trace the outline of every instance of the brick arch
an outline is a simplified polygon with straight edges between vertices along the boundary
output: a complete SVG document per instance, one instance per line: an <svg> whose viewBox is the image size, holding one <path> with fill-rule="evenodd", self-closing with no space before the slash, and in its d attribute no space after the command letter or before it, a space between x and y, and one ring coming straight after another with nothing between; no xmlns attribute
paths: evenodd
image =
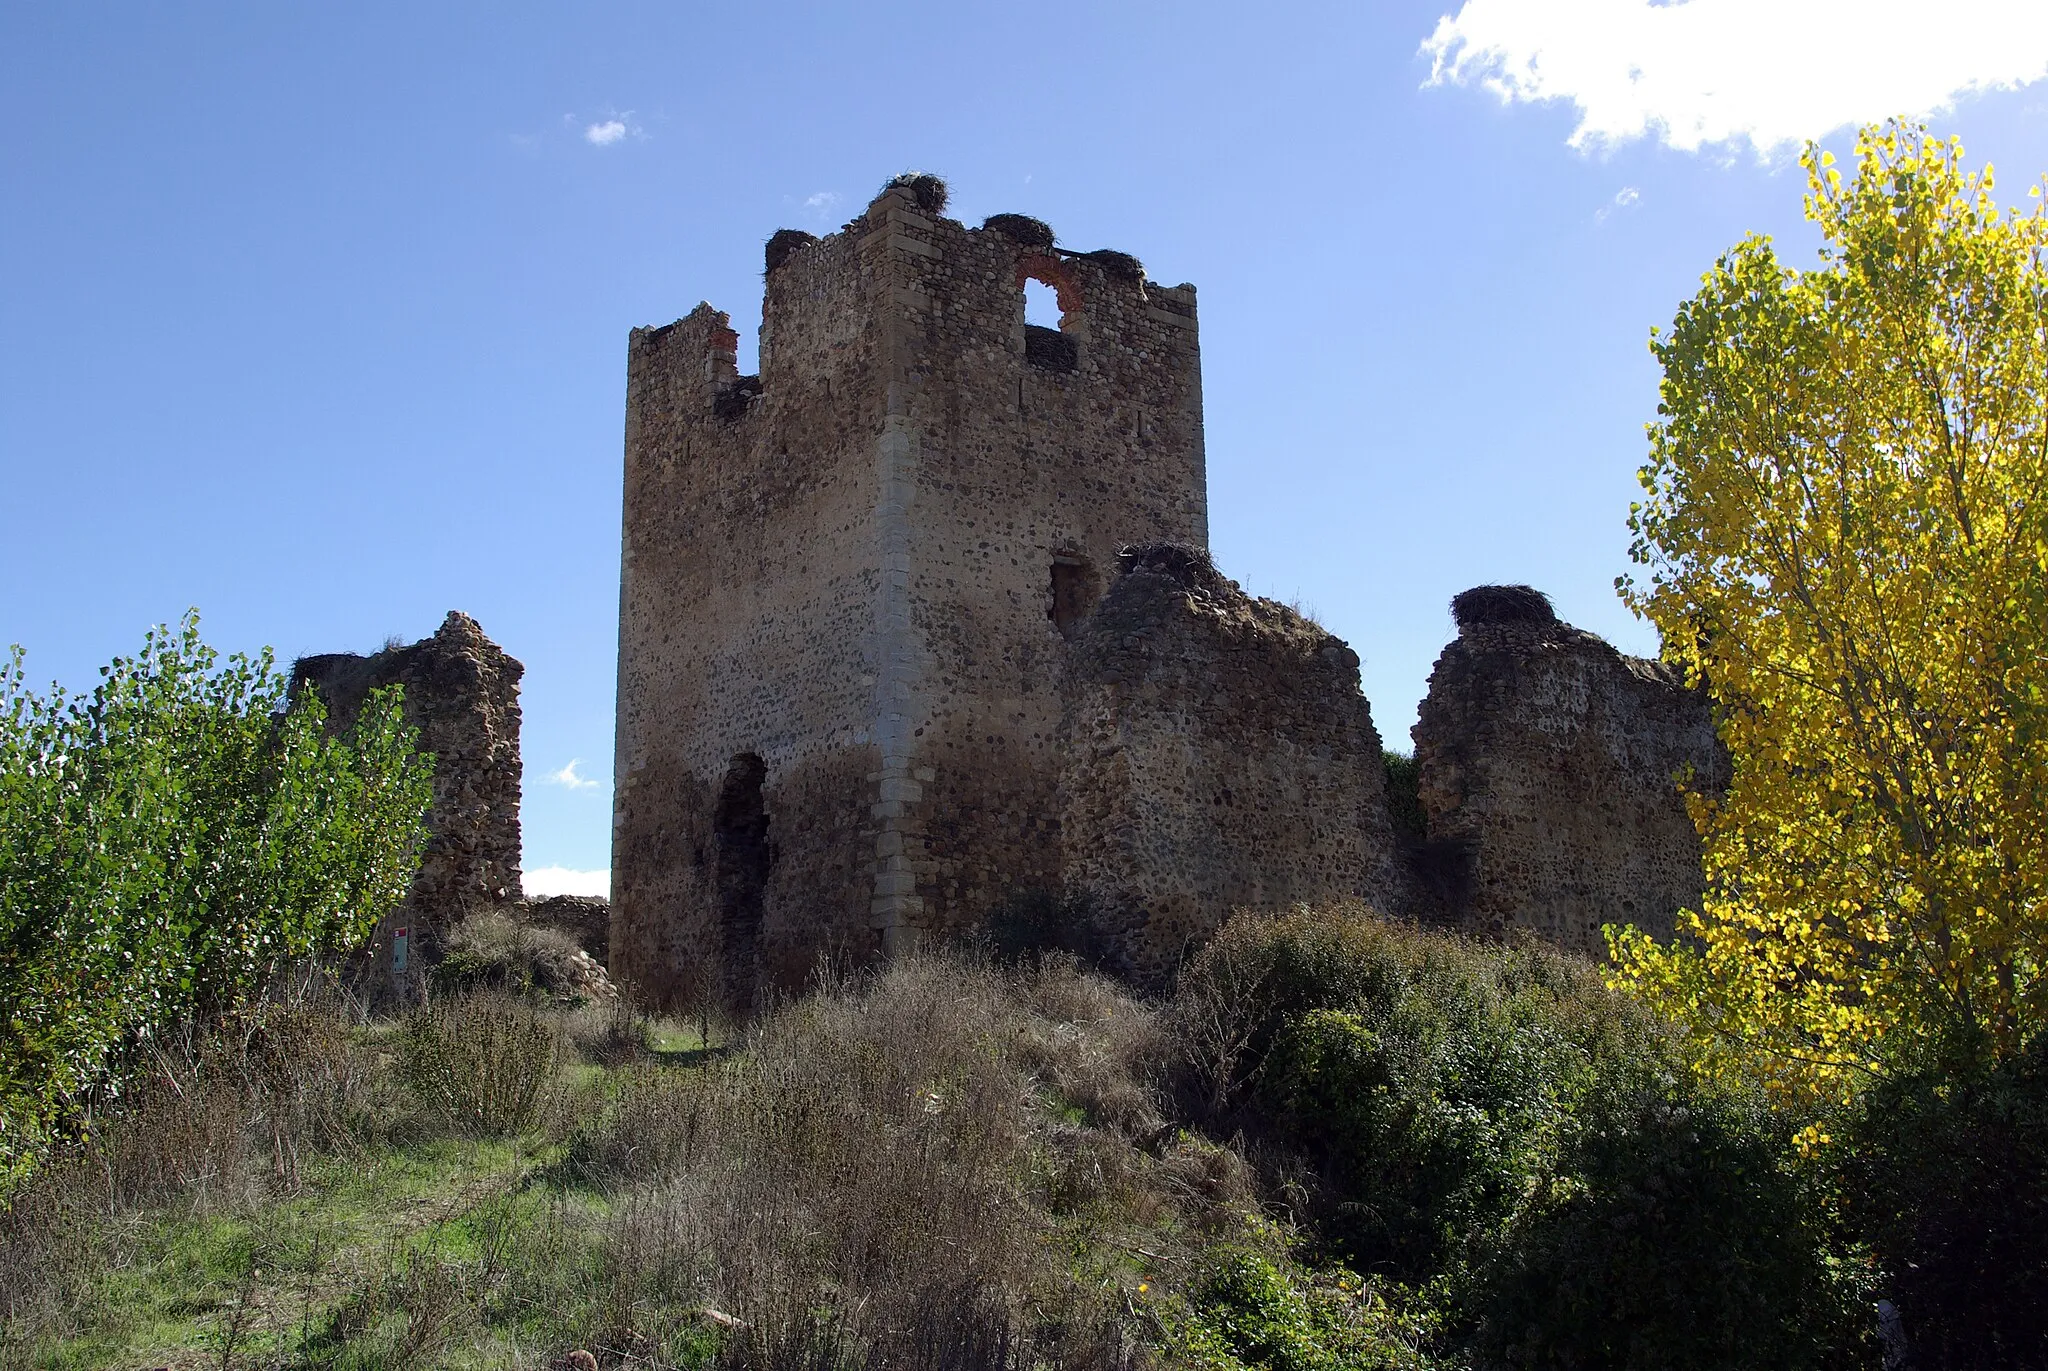
<svg viewBox="0 0 2048 1371"><path fill-rule="evenodd" d="M1065 316L1078 316L1084 311L1084 301L1078 284L1068 266L1056 256L1040 252L1027 252L1019 256L1016 269L1015 284L1018 291L1022 291L1027 281L1035 280L1054 289L1065 323Z"/></svg>

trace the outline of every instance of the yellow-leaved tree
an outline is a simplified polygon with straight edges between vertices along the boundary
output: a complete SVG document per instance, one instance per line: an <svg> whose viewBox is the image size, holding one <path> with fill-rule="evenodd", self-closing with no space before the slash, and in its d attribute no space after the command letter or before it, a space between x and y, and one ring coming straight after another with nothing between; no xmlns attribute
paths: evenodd
<svg viewBox="0 0 2048 1371"><path fill-rule="evenodd" d="M1710 690L1734 772L1727 794L1690 799L1704 843L1708 893L1671 945L1610 928L1615 979L1714 1041L1740 1048L1788 1087L1841 1094L1871 1073L2007 1056L2041 1028L2048 1000L2048 450L2048 218L1995 207L1990 170L1967 172L1960 145L1898 121L1861 132L1851 179L1809 146L1807 214L1825 240L1817 269L1787 269L1766 237L1751 236L1722 258L1652 347L1665 372L1631 552L1648 576L1619 582L1626 601L1661 630L1665 653Z"/></svg>

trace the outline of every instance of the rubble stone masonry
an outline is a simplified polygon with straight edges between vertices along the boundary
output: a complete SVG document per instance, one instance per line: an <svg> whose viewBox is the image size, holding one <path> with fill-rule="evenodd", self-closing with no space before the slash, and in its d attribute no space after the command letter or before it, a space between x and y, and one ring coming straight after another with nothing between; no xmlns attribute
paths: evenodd
<svg viewBox="0 0 2048 1371"><path fill-rule="evenodd" d="M1497 935L1519 927L1586 955L1604 956L1603 923L1632 923L1665 938L1680 907L1697 907L1702 882L1700 848L1679 785L1715 794L1728 784L1728 767L1704 694L1686 688L1668 666L1623 655L1602 639L1558 621L1543 598L1525 587L1484 587L1457 597L1458 636L1438 658L1413 734L1436 891L1452 920L1475 931Z"/></svg>
<svg viewBox="0 0 2048 1371"><path fill-rule="evenodd" d="M629 348L611 943L615 973L655 1002L715 993L744 1004L766 987L797 985L819 958L858 961L973 925L1020 892L1058 887L1057 785L1064 633L1092 608L1120 546L1141 541L1206 542L1206 497L1194 288L1148 283L1128 257L1060 253L1037 236L949 221L921 186L888 188L854 222L820 241L778 234L765 286L758 376L740 377L729 318L706 304L668 327L635 330ZM1064 314L1059 331L1026 328L1022 286L1033 278L1056 289Z"/></svg>
<svg viewBox="0 0 2048 1371"><path fill-rule="evenodd" d="M418 729L420 750L434 755L433 803L428 818L429 839L403 916L418 924L423 948L430 951L441 934L466 911L520 897L520 807L521 785L519 685L524 667L488 639L470 616L452 610L434 636L408 646L392 647L372 655L330 654L302 658L293 666L292 696L315 687L328 711L330 727L341 733L350 729L371 691L395 684L403 687L403 715Z"/></svg>
<svg viewBox="0 0 2048 1371"><path fill-rule="evenodd" d="M1359 685L1359 659L1345 643L1284 605L1247 596L1196 550L1168 546L1130 550L1121 575L1073 645L1060 813L1066 894L1108 940L1111 963L1142 984L1158 985L1236 909L1283 909L1299 901L1361 899L1385 913L1401 914L1413 904L1408 877L1388 815L1381 740Z"/></svg>
<svg viewBox="0 0 2048 1371"><path fill-rule="evenodd" d="M1660 668L1559 623L1535 591L1460 596L1460 635L1440 660L1415 733L1427 842L1394 836L1379 741L1349 647L1280 605L1247 597L1209 565L1200 364L1194 287L1157 285L1122 252L1069 253L1038 220L998 214L976 230L944 217L942 185L901 177L840 231L821 239L786 229L768 241L757 375L741 376L731 320L706 303L672 324L632 332L628 361L610 956L612 973L646 1002L750 1006L801 983L820 961L855 965L1061 898L1090 907L1127 972L1156 982L1233 910L1358 897L1394 916L1446 918L1485 931L1527 926L1569 947L1597 953L1599 924L1620 918L1668 933L1673 911L1699 893L1698 849L1674 777L1689 767L1708 786L1725 773L1705 703ZM1027 326L1023 291L1035 279L1058 293L1059 329Z"/></svg>

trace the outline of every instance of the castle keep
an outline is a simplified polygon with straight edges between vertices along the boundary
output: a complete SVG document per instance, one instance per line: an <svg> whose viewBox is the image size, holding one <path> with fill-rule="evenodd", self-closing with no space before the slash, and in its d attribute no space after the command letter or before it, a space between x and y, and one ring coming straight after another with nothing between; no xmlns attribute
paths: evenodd
<svg viewBox="0 0 2048 1371"><path fill-rule="evenodd" d="M1061 897L1099 923L1111 961L1156 980L1235 908L1359 897L1391 913L1459 918L1470 879L1419 881L1389 819L1380 745L1348 646L1283 607L1246 596L1209 564L1196 293L1191 285L1161 287L1124 253L1062 251L1041 222L999 214L975 230L943 216L944 187L932 177L902 177L832 236L779 232L769 244L757 375L741 376L730 317L706 304L672 325L634 330L629 344L614 821L611 970L649 1000L750 1002L766 988L797 986L821 958L852 964L985 925L1019 903ZM1058 329L1026 324L1023 287L1034 279L1058 292ZM1498 867L1463 830L1445 845L1466 866ZM1445 826L1486 824L1483 801L1442 815ZM1681 817L1668 772L1646 784ZM1486 781L1510 794L1513 748Z"/></svg>
<svg viewBox="0 0 2048 1371"><path fill-rule="evenodd" d="M675 325L633 333L629 361L614 857L615 961L621 974L660 996L712 974L743 996L756 978L798 980L820 953L865 957L975 923L1019 890L1058 884L1056 797L1063 635L1091 610L1120 546L1161 539L1206 544L1206 499L1194 289L1149 284L1127 259L1059 253L1030 220L972 230L939 216L941 190L930 180L887 190L839 234L779 249L766 280L758 376L740 377L728 317L704 305ZM1059 331L1026 328L1022 286L1031 278L1055 288L1065 313Z"/></svg>

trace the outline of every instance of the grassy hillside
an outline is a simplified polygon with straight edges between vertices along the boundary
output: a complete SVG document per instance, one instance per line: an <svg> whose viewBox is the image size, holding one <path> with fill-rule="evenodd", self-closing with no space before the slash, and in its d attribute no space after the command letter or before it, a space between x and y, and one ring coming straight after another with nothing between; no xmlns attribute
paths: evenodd
<svg viewBox="0 0 2048 1371"><path fill-rule="evenodd" d="M1839 1230L1785 1119L1753 1092L1697 1085L1670 1035L1572 959L1387 925L1356 909L1236 921L1184 972L1172 997L1147 1004L1062 955L999 964L964 954L932 955L813 990L727 1041L537 994L472 987L397 1019L364 1022L316 981L277 996L247 1022L155 1049L126 1097L102 1103L85 1134L40 1171L0 1218L1 1365L46 1368L555 1367L580 1350L601 1368L1192 1367L1214 1371L1553 1366L1646 1368L1875 1365L1874 1266Z"/></svg>

